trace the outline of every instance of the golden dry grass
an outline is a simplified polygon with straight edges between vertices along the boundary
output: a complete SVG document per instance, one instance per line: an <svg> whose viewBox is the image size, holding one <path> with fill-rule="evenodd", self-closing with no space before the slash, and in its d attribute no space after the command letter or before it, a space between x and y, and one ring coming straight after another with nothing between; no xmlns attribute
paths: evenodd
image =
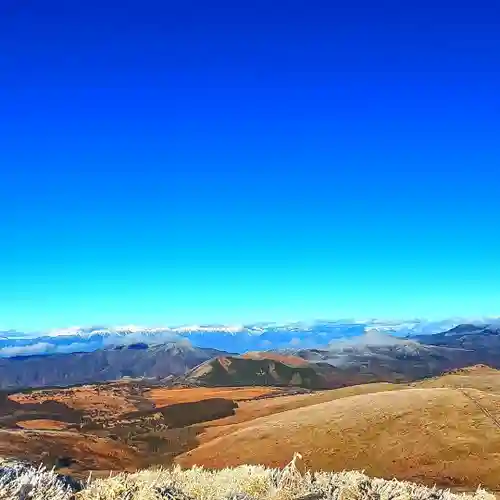
<svg viewBox="0 0 500 500"><path fill-rule="evenodd" d="M339 470L350 469L365 470L371 475L447 485L472 487L480 483L494 489L498 485L500 474L500 431L490 415L500 414L500 400L498 396L475 390L470 390L474 400L457 388L414 388L401 390L351 396L255 419L233 428L231 432L205 442L199 447L177 458L177 462L184 466L196 464L217 468L245 464L263 464L267 466L284 466L292 453L297 452L303 453L305 466L314 470ZM478 406L478 402L490 412L489 416Z"/></svg>
<svg viewBox="0 0 500 500"><path fill-rule="evenodd" d="M477 365L445 374L439 377L431 378L412 384L414 387L426 387L424 388L437 387L472 388L487 392L496 393L500 394L500 371L483 365Z"/></svg>
<svg viewBox="0 0 500 500"><path fill-rule="evenodd" d="M199 436L200 444L221 436L233 432L239 428L244 427L247 423L259 418L280 413L299 408L311 406L359 394L373 393L403 389L405 386L387 383L374 383L343 388L334 390L320 391L312 393L285 396L240 402L236 410L235 415L209 422L204 424L204 432Z"/></svg>
<svg viewBox="0 0 500 500"><path fill-rule="evenodd" d="M155 388L145 393L144 396L152 401L156 407L162 407L180 403L194 402L206 399L215 398L223 398L230 399L234 401L240 401L274 394L278 395L284 392L282 389L270 387L231 387L209 388L199 387L201 388Z"/></svg>

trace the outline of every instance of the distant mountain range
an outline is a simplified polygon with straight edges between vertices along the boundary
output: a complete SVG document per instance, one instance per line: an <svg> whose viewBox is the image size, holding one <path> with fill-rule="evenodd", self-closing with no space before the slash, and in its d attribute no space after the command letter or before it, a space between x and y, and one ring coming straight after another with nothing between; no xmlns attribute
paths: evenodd
<svg viewBox="0 0 500 500"><path fill-rule="evenodd" d="M312 389L328 389L374 382L409 382L432 376L437 376L447 371L478 364L486 364L500 368L500 328L461 325L441 334L420 336L421 342L411 339L398 338L373 330L362 336L332 344L326 349L289 349L271 352L254 352L239 356L220 356L205 362L177 379L178 383L182 381L188 384L207 386L267 385L286 386L296 386ZM439 339L439 345L432 345L433 338Z"/></svg>
<svg viewBox="0 0 500 500"><path fill-rule="evenodd" d="M404 321L368 320L318 320L309 322L273 323L257 323L239 326L217 325L199 325L151 328L138 326L106 327L77 327L46 332L32 332L0 331L0 358L30 355L38 355L60 353L89 352L112 347L143 343L153 346L168 342L187 343L193 346L203 348L214 348L223 351L239 353L264 350L324 348L341 340L361 336L368 331L384 332L397 337L412 337L443 332L464 323L489 324L499 320L484 318L472 321L459 318L451 318L439 321L432 321L417 319Z"/></svg>
<svg viewBox="0 0 500 500"><path fill-rule="evenodd" d="M38 356L22 356L0 359L0 389L14 389L54 386L66 386L115 380L125 377L162 379L173 375L179 377L195 366L223 353L214 349L205 349L172 343L149 347L144 344L135 344L83 353L57 354Z"/></svg>
<svg viewBox="0 0 500 500"><path fill-rule="evenodd" d="M446 371L477 364L486 364L500 369L500 326L490 325L460 324L442 333L415 335L411 338L396 337L372 328L366 333L343 339L318 348L287 347L283 349L249 351L243 354L210 348L195 347L183 337L159 345L140 342L81 353L18 356L0 359L0 389L52 386L61 386L115 380L124 377L157 379L158 383L215 386L268 385L301 387L311 389L325 389L377 381L406 382L440 374Z"/></svg>

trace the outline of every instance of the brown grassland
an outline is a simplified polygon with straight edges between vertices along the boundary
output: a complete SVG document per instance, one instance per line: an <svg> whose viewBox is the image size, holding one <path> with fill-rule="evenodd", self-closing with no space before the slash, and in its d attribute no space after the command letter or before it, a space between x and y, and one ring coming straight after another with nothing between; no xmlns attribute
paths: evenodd
<svg viewBox="0 0 500 500"><path fill-rule="evenodd" d="M193 402L211 398L227 398L234 401L251 400L262 396L279 395L283 393L282 390L271 387L245 387L233 388L229 387L207 388L199 387L201 388L155 388L145 393L145 397L149 399L158 407L181 403Z"/></svg>
<svg viewBox="0 0 500 500"><path fill-rule="evenodd" d="M69 457L72 463L61 471L79 476L89 471L132 470L139 467L177 463L183 466L200 464L212 469L249 463L282 468L296 451L302 454L304 467L313 470L364 470L371 475L474 490L480 484L490 489L498 489L500 473L500 372L481 365L411 384L374 383L332 390L295 394L291 389L263 387L219 388L161 388L135 382L124 382L12 394L3 402L0 414L0 456L25 457L34 460L45 457L45 463L52 464L56 458Z"/></svg>
<svg viewBox="0 0 500 500"><path fill-rule="evenodd" d="M52 430L57 431L67 429L69 425L68 423L60 421L48 419L32 419L34 420L18 421L16 422L17 426L23 429L44 430Z"/></svg>

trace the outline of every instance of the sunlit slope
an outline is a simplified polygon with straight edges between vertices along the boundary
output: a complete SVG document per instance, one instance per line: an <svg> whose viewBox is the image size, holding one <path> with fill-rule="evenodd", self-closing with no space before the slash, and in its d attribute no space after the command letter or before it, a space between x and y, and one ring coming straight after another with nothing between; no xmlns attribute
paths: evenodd
<svg viewBox="0 0 500 500"><path fill-rule="evenodd" d="M496 488L500 474L500 430L495 422L496 415L500 415L500 400L497 395L471 389L472 398L460 389L446 388L412 388L404 390L357 395L256 419L227 435L208 442L178 458L178 462L185 466L199 463L209 467L232 466L247 463L282 467L287 461L289 456L297 451L303 455L305 464L308 468L330 470L359 469L371 474L389 478L408 479L434 484L474 487L479 483Z"/></svg>

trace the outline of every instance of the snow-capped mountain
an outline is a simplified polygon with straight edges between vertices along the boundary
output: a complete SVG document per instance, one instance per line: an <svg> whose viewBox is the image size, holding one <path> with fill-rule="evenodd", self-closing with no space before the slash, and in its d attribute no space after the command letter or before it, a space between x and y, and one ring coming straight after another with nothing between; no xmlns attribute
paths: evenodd
<svg viewBox="0 0 500 500"><path fill-rule="evenodd" d="M104 326L74 327L43 332L32 332L0 331L0 357L56 353L83 352L90 352L98 349L142 343L156 345L171 342L187 343L197 347L212 348L234 353L263 350L295 348L305 349L328 346L338 341L344 341L364 334L368 331L374 331L402 338L444 332L462 323L489 324L499 320L496 318L451 318L437 321L417 319L403 321L371 319L359 320L346 319L340 320L321 320L280 323L265 322L243 325L192 325L147 327L132 325L108 327Z"/></svg>

